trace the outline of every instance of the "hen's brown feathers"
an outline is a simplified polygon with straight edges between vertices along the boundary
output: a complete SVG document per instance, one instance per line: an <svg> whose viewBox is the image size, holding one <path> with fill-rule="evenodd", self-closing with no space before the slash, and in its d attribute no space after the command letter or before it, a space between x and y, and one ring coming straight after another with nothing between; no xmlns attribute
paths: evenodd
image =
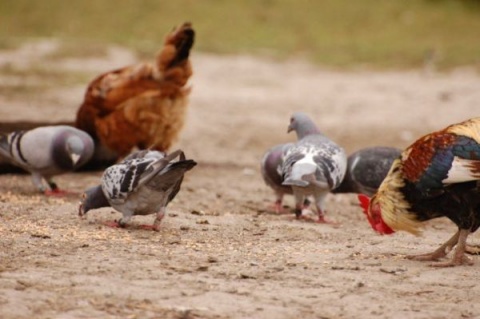
<svg viewBox="0 0 480 319"><path fill-rule="evenodd" d="M129 153L133 147L148 148L163 151L167 150L177 138L180 131L183 126L190 88L185 87L192 73L192 69L189 59L189 53L194 41L194 32L190 23L186 23L169 33L164 42L164 46L157 54L155 63L141 63L102 74L93 80L87 89L83 103L77 113L76 126L86 131L101 144L123 156Z"/></svg>

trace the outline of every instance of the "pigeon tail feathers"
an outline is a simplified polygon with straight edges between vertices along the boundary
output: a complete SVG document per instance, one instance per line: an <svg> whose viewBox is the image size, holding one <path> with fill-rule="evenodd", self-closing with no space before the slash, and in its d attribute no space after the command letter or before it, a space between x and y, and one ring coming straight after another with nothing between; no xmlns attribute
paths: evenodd
<svg viewBox="0 0 480 319"><path fill-rule="evenodd" d="M299 161L292 165L290 172L285 176L284 183L283 181L282 185L288 185L305 187L309 185L310 183L315 181L315 173L318 167L314 163L308 162L303 162Z"/></svg>

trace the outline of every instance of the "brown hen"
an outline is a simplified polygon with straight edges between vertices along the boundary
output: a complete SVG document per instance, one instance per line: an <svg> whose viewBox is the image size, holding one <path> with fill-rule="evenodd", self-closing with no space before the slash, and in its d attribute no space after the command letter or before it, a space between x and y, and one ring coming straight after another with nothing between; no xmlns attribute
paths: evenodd
<svg viewBox="0 0 480 319"><path fill-rule="evenodd" d="M166 36L163 47L157 54L155 63L145 62L101 74L90 83L86 91L83 103L78 110L76 121L76 126L90 134L94 139L98 148L105 148L119 157L125 156L135 147L141 149L150 148L155 150L164 151L168 150L178 137L184 123L190 89L186 85L192 73L191 64L189 60L189 54L194 42L194 31L190 23L185 23Z"/></svg>

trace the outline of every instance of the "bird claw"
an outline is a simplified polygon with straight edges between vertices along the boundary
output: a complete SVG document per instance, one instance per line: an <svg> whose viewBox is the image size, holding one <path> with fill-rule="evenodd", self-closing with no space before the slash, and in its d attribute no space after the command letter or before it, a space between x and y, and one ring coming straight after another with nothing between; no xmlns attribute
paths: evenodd
<svg viewBox="0 0 480 319"><path fill-rule="evenodd" d="M114 220L115 221L107 221L102 224L106 226L108 227L115 228L125 228L125 225L122 226L118 221Z"/></svg>
<svg viewBox="0 0 480 319"><path fill-rule="evenodd" d="M428 266L433 267L439 268L442 267L452 267L456 266L465 265L470 266L474 264L473 260L472 260L468 257L466 255L462 255L459 257L455 257L448 261L444 262L433 263Z"/></svg>
<svg viewBox="0 0 480 319"><path fill-rule="evenodd" d="M78 195L78 193L60 189L56 188L58 189L49 190L45 190L44 193L45 196L58 197L60 197Z"/></svg>
<svg viewBox="0 0 480 319"><path fill-rule="evenodd" d="M159 230L160 232L160 225L147 225L143 224L138 227L145 230L150 230L158 232Z"/></svg>
<svg viewBox="0 0 480 319"><path fill-rule="evenodd" d="M444 252L434 251L436 252L420 254L416 255L408 255L404 258L411 260L420 261L436 261L446 256L447 254Z"/></svg>
<svg viewBox="0 0 480 319"><path fill-rule="evenodd" d="M328 224L333 226L334 227L339 227L341 224L338 222L325 219L325 217L321 216L323 217L319 217L319 218L316 222L316 223L323 224Z"/></svg>
<svg viewBox="0 0 480 319"><path fill-rule="evenodd" d="M465 251L467 254L474 255L480 255L480 246L476 245L467 245Z"/></svg>
<svg viewBox="0 0 480 319"><path fill-rule="evenodd" d="M289 210L284 208L281 204L274 203L274 204L268 206L267 209L268 212L274 212L276 214L284 214L289 213Z"/></svg>

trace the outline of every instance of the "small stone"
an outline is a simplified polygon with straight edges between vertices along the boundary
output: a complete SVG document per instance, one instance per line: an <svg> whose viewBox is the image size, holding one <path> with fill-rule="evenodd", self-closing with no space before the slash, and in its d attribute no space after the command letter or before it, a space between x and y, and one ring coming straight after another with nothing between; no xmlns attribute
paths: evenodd
<svg viewBox="0 0 480 319"><path fill-rule="evenodd" d="M219 260L215 257L211 256L209 256L207 260L208 260L209 263L217 263L218 261Z"/></svg>
<svg viewBox="0 0 480 319"><path fill-rule="evenodd" d="M204 265L203 266L199 266L197 269L197 271L208 271L209 267Z"/></svg>

